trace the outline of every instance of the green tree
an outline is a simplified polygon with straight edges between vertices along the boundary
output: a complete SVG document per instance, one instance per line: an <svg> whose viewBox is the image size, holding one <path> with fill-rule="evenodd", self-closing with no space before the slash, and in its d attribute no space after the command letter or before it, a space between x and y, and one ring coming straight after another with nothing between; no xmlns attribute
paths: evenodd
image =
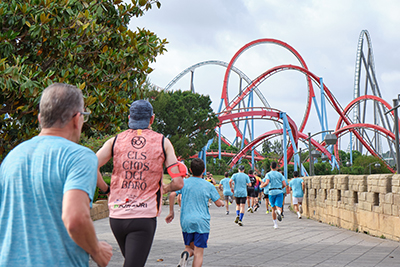
<svg viewBox="0 0 400 267"><path fill-rule="evenodd" d="M4 141L0 149L0 155L4 156L13 147L37 134L38 130L37 114L41 91L51 83L62 82L78 86L83 91L86 107L93 112L90 121L84 125L84 131L89 137L94 131L109 132L119 131L119 126L127 122L124 119L128 110L126 105L142 95L142 86L152 69L148 65L155 60L156 56L164 52L167 41L159 38L152 32L146 29L129 30L128 25L132 18L141 16L155 5L160 8L159 0L132 0L130 4L124 3L120 0L79 1L75 0L6 0L0 2L0 91L0 140Z"/></svg>
<svg viewBox="0 0 400 267"><path fill-rule="evenodd" d="M214 129L219 122L217 117L211 107L211 101L209 97L188 91L176 91L172 92L158 91L149 91L150 101L153 106L154 113L156 114L155 121L152 126L154 130L165 135L171 142L174 146L176 155L185 159L195 154L203 148L209 140L216 136Z"/></svg>

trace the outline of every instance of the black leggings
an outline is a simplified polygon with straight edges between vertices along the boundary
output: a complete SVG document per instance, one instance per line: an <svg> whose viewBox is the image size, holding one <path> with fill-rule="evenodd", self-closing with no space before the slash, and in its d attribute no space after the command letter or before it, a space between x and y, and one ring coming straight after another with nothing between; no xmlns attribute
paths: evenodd
<svg viewBox="0 0 400 267"><path fill-rule="evenodd" d="M152 245L153 240L156 229L157 221L156 217L154 218L121 219L110 218L110 225L114 235L118 243L122 253L125 258L124 267L143 267L145 264Z"/></svg>

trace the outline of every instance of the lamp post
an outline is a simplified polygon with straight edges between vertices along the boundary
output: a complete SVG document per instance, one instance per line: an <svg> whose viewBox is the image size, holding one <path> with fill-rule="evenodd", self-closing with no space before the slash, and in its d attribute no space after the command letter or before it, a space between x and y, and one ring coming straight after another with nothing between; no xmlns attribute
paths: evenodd
<svg viewBox="0 0 400 267"><path fill-rule="evenodd" d="M309 155L310 162L309 166L310 172L310 176L312 176L314 175L314 171L313 156L315 157L319 157L321 155L316 151L317 153L313 155L311 147L311 137L312 137L319 134L327 132L333 132L333 130L324 130L326 131L321 131L316 133L312 135L311 134L309 131L308 136ZM326 134L324 140L327 145L332 145L336 144L337 140L337 136L333 134Z"/></svg>
<svg viewBox="0 0 400 267"><path fill-rule="evenodd" d="M374 163L370 163L367 167L369 167L369 174L371 174L371 165L374 164L376 165L373 165L377 168L381 166L379 162L372 162Z"/></svg>

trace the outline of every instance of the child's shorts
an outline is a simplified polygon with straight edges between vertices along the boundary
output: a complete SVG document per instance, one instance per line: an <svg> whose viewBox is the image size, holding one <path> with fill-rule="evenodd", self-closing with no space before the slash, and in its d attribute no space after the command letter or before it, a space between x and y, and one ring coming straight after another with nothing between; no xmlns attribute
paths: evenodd
<svg viewBox="0 0 400 267"><path fill-rule="evenodd" d="M209 236L209 233L190 233L182 232L184 240L184 244L187 246L189 246L192 241L194 244L194 246L202 248L207 248L207 244Z"/></svg>
<svg viewBox="0 0 400 267"><path fill-rule="evenodd" d="M295 205L301 203L302 203L303 199L303 197L295 198L297 197L292 197L293 203Z"/></svg>

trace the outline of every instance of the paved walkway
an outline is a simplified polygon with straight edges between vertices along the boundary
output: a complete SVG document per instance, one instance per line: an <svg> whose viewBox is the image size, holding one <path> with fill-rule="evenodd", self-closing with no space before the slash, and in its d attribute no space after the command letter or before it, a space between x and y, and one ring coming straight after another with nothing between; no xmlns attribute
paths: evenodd
<svg viewBox="0 0 400 267"><path fill-rule="evenodd" d="M240 227L233 222L235 218L234 205L230 205L231 214L225 216L225 207L218 208L214 205L210 206L211 221L211 231L207 249L205 249L203 266L215 267L220 266L240 266L244 267L257 266L359 266L363 267L376 266L389 267L400 266L400 243L363 234L320 223L306 218L300 219L286 207L285 216L278 229L274 230L271 215L265 213L265 206L255 213L251 214L246 212L243 220L244 226ZM164 219L168 212L167 206L164 206L161 216L158 220L158 226L152 249L148 258L146 266L152 267L171 266L177 266L181 252L184 248L179 219L178 207L175 205L175 220L170 224L166 224ZM99 239L109 242L114 247L114 254L109 266L123 266L123 257L109 227L108 219L103 219L94 222ZM92 261L89 266L97 266ZM189 260L190 267L193 260Z"/></svg>

